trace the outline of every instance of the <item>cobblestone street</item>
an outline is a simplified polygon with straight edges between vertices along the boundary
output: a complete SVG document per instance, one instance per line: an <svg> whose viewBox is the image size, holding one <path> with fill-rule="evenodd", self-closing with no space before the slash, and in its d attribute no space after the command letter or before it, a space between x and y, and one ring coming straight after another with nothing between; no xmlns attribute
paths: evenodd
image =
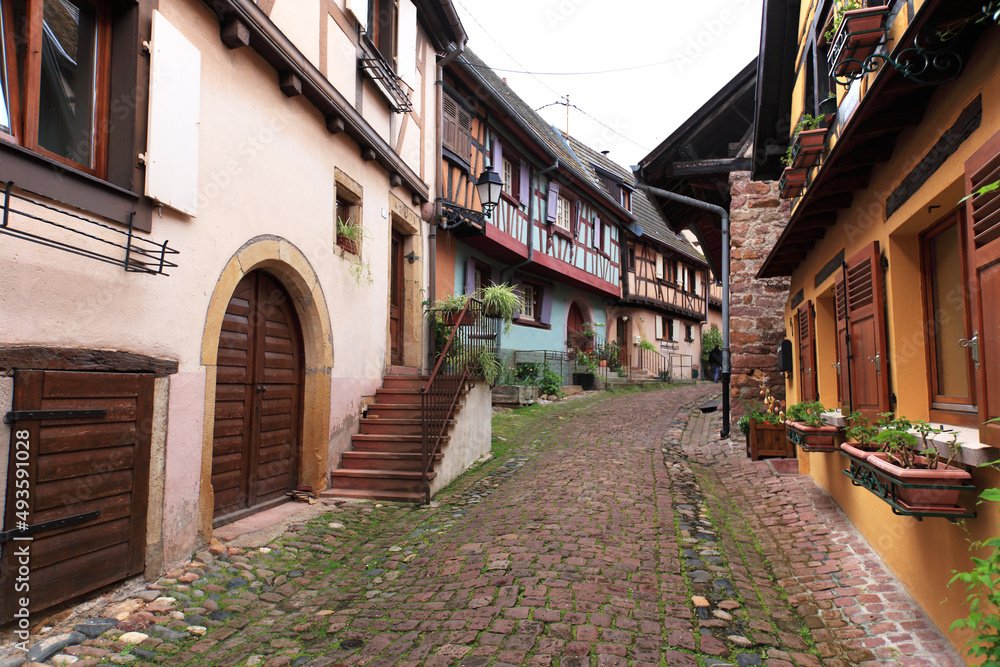
<svg viewBox="0 0 1000 667"><path fill-rule="evenodd" d="M718 394L718 385L702 384L658 391L599 394L498 415L494 421L494 459L466 474L426 507L343 503L313 521L298 524L262 549L213 547L133 597L81 613L60 614L29 657L51 664L212 665L537 666L586 667L626 665L654 667L917 665L947 667L965 664L825 495L805 475L777 474L767 462L747 462L741 442L718 441L720 414L702 415L696 408ZM7 631L0 666L19 665L26 655L12 652Z"/></svg>

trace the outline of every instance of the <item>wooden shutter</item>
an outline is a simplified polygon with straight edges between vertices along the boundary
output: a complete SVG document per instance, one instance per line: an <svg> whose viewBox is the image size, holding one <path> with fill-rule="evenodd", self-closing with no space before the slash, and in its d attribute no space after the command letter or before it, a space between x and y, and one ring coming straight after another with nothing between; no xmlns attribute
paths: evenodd
<svg viewBox="0 0 1000 667"><path fill-rule="evenodd" d="M811 300L801 304L797 312L800 363L799 368L799 374L801 390L801 401L814 401L818 400L815 346L814 313Z"/></svg>
<svg viewBox="0 0 1000 667"><path fill-rule="evenodd" d="M442 105L442 110L444 131L443 136L443 144L447 147L457 151L457 142L458 120L457 121L458 106L457 102L449 96L444 95Z"/></svg>
<svg viewBox="0 0 1000 667"><path fill-rule="evenodd" d="M582 205L579 201L571 201L571 214L570 227L571 235L575 238L577 238L579 231L579 223Z"/></svg>
<svg viewBox="0 0 1000 667"><path fill-rule="evenodd" d="M663 338L663 320L662 316L654 316L655 328L655 339L659 340Z"/></svg>
<svg viewBox="0 0 1000 667"><path fill-rule="evenodd" d="M604 231L600 217L595 217L594 222L594 228L593 247L598 250L603 250L603 239Z"/></svg>
<svg viewBox="0 0 1000 667"><path fill-rule="evenodd" d="M548 223L552 223L556 222L558 213L559 184L550 180L547 198L547 214L546 219Z"/></svg>
<svg viewBox="0 0 1000 667"><path fill-rule="evenodd" d="M494 171L501 175L502 179L503 159L503 151L501 143L495 136L492 141L491 159L491 163Z"/></svg>
<svg viewBox="0 0 1000 667"><path fill-rule="evenodd" d="M973 319L979 360L977 378L980 441L1000 448L1000 423L986 424L990 420L1000 418L1000 189L988 193L972 197L966 201L969 245L971 294L973 305ZM965 163L966 194L971 194L982 187L1000 180L1000 133L997 133Z"/></svg>
<svg viewBox="0 0 1000 667"><path fill-rule="evenodd" d="M473 295L476 287L475 283L476 261L472 258L466 259L465 270L465 294L469 296Z"/></svg>
<svg viewBox="0 0 1000 667"><path fill-rule="evenodd" d="M518 196L521 204L526 206L529 205L531 193L530 188L530 169L528 165L522 162L520 165L519 186Z"/></svg>
<svg viewBox="0 0 1000 667"><path fill-rule="evenodd" d="M539 321L543 324L551 324L551 314L554 297L554 290L552 286L545 285L542 291L542 299L539 317Z"/></svg>
<svg viewBox="0 0 1000 667"><path fill-rule="evenodd" d="M836 338L838 389L838 406L845 415L850 413L852 409L850 374L849 322L847 307L845 271L839 271L835 280Z"/></svg>
<svg viewBox="0 0 1000 667"><path fill-rule="evenodd" d="M457 113L457 122L456 151L464 160L471 161L471 154L472 118L470 113L463 107L459 106Z"/></svg>
<svg viewBox="0 0 1000 667"><path fill-rule="evenodd" d="M520 280L513 278L511 282L511 286L517 295L520 303L523 304L524 298L524 287ZM521 309L520 304L513 315L513 319L519 319L521 316Z"/></svg>
<svg viewBox="0 0 1000 667"><path fill-rule="evenodd" d="M17 566L14 549L29 542L6 542L0 562L0 624L10 621L16 600L22 596L30 599L30 610L37 611L144 571L145 561L146 522L150 452L153 417L153 375L141 374L52 371L17 371L14 378L13 411L56 411L47 418L17 417L11 427L12 436L8 472L5 529L14 529L22 519L30 526L73 517L79 522L35 534L30 549L30 592L15 593ZM18 508L15 480L26 480L31 492ZM66 417L68 410L105 410L103 415ZM28 455L27 478L22 477L24 469L22 451Z"/></svg>
<svg viewBox="0 0 1000 667"><path fill-rule="evenodd" d="M658 279L662 279L664 276L664 263L662 255L657 254L655 260L655 277Z"/></svg>
<svg viewBox="0 0 1000 667"><path fill-rule="evenodd" d="M848 312L851 355L850 359L853 407L874 423L877 419L878 413L890 411L889 388L889 375L885 318L883 304L883 284L879 243L875 241L853 256L847 262L846 299Z"/></svg>

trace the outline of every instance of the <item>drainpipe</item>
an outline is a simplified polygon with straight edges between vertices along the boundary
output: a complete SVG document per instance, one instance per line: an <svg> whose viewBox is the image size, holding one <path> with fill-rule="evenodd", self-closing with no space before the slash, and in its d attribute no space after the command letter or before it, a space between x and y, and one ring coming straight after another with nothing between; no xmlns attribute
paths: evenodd
<svg viewBox="0 0 1000 667"><path fill-rule="evenodd" d="M437 61L435 86L436 86L437 122L436 133L436 161L434 167L437 172L437 194L434 213L428 236L428 264L429 268L428 301L433 303L436 298L436 246L437 236L436 232L442 218L442 203L444 199L444 180L441 174L441 168L443 161L443 142L444 121L442 112L443 106L443 72L445 67L464 52L467 36L463 41L449 46L448 51L444 57ZM427 368L429 373L434 366L434 346L433 342L434 330L429 320L426 324L427 356Z"/></svg>
<svg viewBox="0 0 1000 667"><path fill-rule="evenodd" d="M731 371L730 356L730 243L729 212L725 209L716 205L642 183L640 172L635 170L636 187L646 192L717 214L721 217L722 251L721 265L723 293L722 298L722 395L723 423L720 437L727 438L730 433L730 402L729 391Z"/></svg>
<svg viewBox="0 0 1000 667"><path fill-rule="evenodd" d="M516 264L508 266L500 271L499 278L499 284L503 284L505 274L509 275L519 268L525 266L533 261L534 251L533 241L534 233L534 217L536 185L539 177L559 168L559 161L555 160L554 164L534 174L529 180L529 202L527 232L527 236L528 254L526 259ZM497 338L497 350L499 350L501 343L501 329L498 327Z"/></svg>

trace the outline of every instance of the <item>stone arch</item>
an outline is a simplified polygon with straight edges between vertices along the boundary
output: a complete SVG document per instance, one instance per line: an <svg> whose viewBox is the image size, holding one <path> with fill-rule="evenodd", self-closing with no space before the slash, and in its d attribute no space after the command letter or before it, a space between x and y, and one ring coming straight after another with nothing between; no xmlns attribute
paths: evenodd
<svg viewBox="0 0 1000 667"><path fill-rule="evenodd" d="M317 493L326 487L328 463L328 437L330 425L331 372L333 364L333 348L329 311L316 273L303 253L289 241L275 236L259 236L248 241L230 259L221 273L209 303L201 350L201 363L206 369L206 383L199 507L199 532L206 541L212 537L213 493L211 479L214 426L216 374L220 334L226 309L238 283L247 274L257 269L265 270L280 282L293 301L302 331L305 371L303 394L302 448L299 465L299 476L301 483L310 485Z"/></svg>

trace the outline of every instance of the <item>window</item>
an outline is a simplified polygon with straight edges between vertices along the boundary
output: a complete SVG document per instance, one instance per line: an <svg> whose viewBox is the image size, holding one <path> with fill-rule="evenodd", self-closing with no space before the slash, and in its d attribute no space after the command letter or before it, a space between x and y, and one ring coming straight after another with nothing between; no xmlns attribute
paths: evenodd
<svg viewBox="0 0 1000 667"><path fill-rule="evenodd" d="M465 294L470 295L478 293L483 287L488 286L491 282L491 269L490 265L475 258L470 257L465 264Z"/></svg>
<svg viewBox="0 0 1000 667"><path fill-rule="evenodd" d="M558 208L555 222L556 226L567 231L571 230L572 209L570 201L562 197L558 197Z"/></svg>
<svg viewBox="0 0 1000 667"><path fill-rule="evenodd" d="M335 200L336 208L335 213L334 228L336 239L336 245L351 253L359 254L364 234L362 226L363 221L361 204L363 192L362 186L337 167L335 171Z"/></svg>
<svg viewBox="0 0 1000 667"><path fill-rule="evenodd" d="M628 265L627 269L633 271L635 270L636 265L635 250L634 246L629 245L628 250Z"/></svg>
<svg viewBox="0 0 1000 667"><path fill-rule="evenodd" d="M975 370L970 353L956 342L970 339L970 315L966 307L968 300L966 281L967 270L966 243L962 208L948 215L921 236L925 295L924 304L927 327L932 419L960 425L976 426ZM962 414L941 415L935 411L957 412Z"/></svg>
<svg viewBox="0 0 1000 667"><path fill-rule="evenodd" d="M685 342L693 342L693 330L692 325L685 325Z"/></svg>
<svg viewBox="0 0 1000 667"><path fill-rule="evenodd" d="M502 161L501 175L503 182L503 192L513 197L517 196L516 190L517 186L516 173L515 168L511 160L504 158Z"/></svg>
<svg viewBox="0 0 1000 667"><path fill-rule="evenodd" d="M664 318L664 328L666 335L666 339L669 341L675 341L674 330L674 320L670 318Z"/></svg>
<svg viewBox="0 0 1000 667"><path fill-rule="evenodd" d="M396 45L397 41L396 34L398 23L398 0L369 0L369 34L373 43L386 62L396 69Z"/></svg>
<svg viewBox="0 0 1000 667"><path fill-rule="evenodd" d="M536 314L538 310L536 307L536 291L534 286L529 284L523 284L521 290L522 307L520 316L522 319L533 320L537 319Z"/></svg>
<svg viewBox="0 0 1000 667"><path fill-rule="evenodd" d="M444 127L443 146L449 149L468 166L471 160L471 141L472 119L471 113L455 99L448 95L444 95L442 108Z"/></svg>
<svg viewBox="0 0 1000 667"><path fill-rule="evenodd" d="M0 4L0 21L3 29L2 58L2 108L0 112L0 131L6 138L41 154L98 176L104 176L108 99L110 44L110 13L107 4L85 0L3 0Z"/></svg>

